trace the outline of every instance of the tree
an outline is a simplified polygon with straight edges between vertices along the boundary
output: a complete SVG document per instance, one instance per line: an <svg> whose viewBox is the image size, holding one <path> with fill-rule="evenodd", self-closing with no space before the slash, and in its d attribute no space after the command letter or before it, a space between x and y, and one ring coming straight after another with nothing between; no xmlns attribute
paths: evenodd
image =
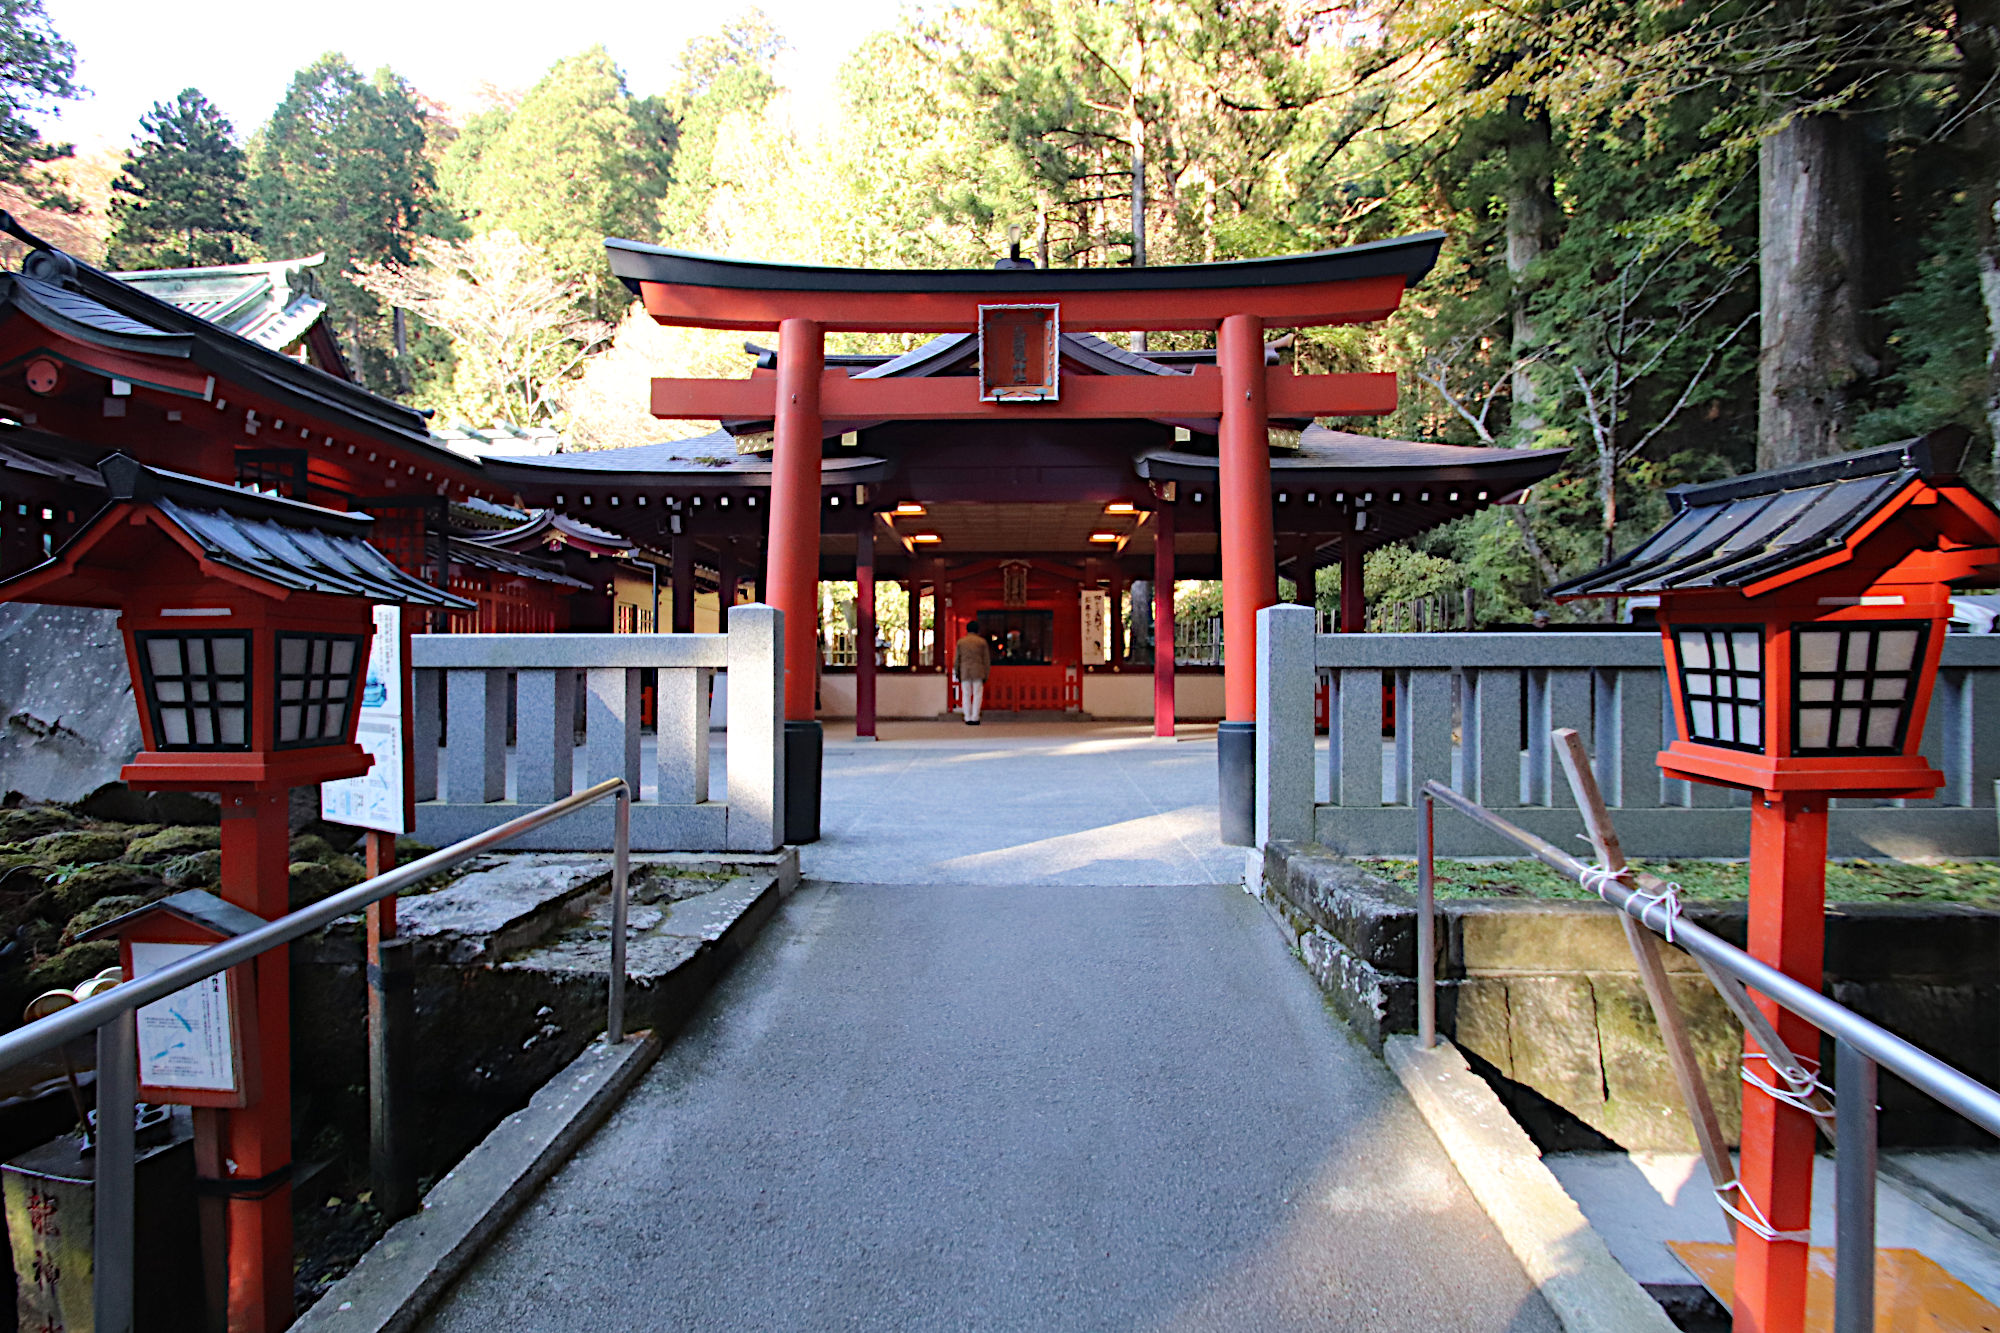
<svg viewBox="0 0 2000 1333"><path fill-rule="evenodd" d="M541 248L564 281L576 286L591 316L614 319L629 299L609 272L602 245L607 234L649 241L657 235L657 206L668 185L674 138L660 99L632 97L617 66L601 46L557 63L511 110L497 109L476 119L446 153L440 176L446 194L474 233L505 229Z"/></svg>
<svg viewBox="0 0 2000 1333"><path fill-rule="evenodd" d="M75 50L53 29L41 0L0 0L0 183L26 187L38 203L69 203L54 184L36 170L37 164L71 156L71 145L46 142L29 116L63 99L75 98L82 90L75 81Z"/></svg>
<svg viewBox="0 0 2000 1333"><path fill-rule="evenodd" d="M120 268L173 268L238 262L250 231L244 154L233 140L233 126L197 89L184 89L172 103L157 103L141 119L141 136L114 186L109 262Z"/></svg>
<svg viewBox="0 0 2000 1333"><path fill-rule="evenodd" d="M410 86L386 68L366 78L343 56L331 52L295 75L286 95L252 146L250 196L259 240L267 255L300 255L323 251L328 255L324 295L331 306L330 319L368 385L387 391L406 389L409 383L394 360L393 319L349 274L354 267L387 262L408 263L434 180L426 149L427 115Z"/></svg>
<svg viewBox="0 0 2000 1333"><path fill-rule="evenodd" d="M439 404L457 417L478 424L501 422L522 426L550 423L557 415L562 381L576 370L591 351L610 340L611 328L578 315L581 290L554 270L543 251L508 230L494 230L457 243L429 237L413 244L415 263L383 262L356 265L351 275L356 284L390 306L407 310L451 337L457 362L447 401Z"/></svg>

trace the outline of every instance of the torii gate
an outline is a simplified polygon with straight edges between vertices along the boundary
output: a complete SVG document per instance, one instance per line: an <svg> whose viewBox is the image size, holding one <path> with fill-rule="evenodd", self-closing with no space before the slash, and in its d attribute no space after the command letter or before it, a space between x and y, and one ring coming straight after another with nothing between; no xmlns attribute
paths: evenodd
<svg viewBox="0 0 2000 1333"><path fill-rule="evenodd" d="M650 409L659 418L773 421L773 466L766 597L785 614L788 842L817 838L819 725L814 719L815 640L822 447L828 421L1127 418L1216 421L1224 635L1225 719L1217 731L1223 838L1248 844L1253 829L1256 611L1278 600L1269 461L1269 419L1387 414L1397 405L1395 373L1300 375L1264 364L1266 330L1374 322L1388 317L1435 262L1444 235L1431 233L1288 257L1181 266L1041 270L1016 259L987 270L879 270L785 265L702 256L624 240L607 240L612 270L663 325L779 332L776 374L741 380L655 379ZM1057 331L1216 331L1218 364L1179 377L1075 377L1056 383L1053 333ZM825 335L831 331L981 334L982 375L911 379L857 379L825 364Z"/></svg>

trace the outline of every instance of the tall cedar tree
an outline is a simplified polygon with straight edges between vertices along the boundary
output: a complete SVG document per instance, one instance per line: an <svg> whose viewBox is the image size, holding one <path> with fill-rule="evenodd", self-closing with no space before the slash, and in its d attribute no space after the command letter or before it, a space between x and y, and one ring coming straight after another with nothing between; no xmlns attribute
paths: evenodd
<svg viewBox="0 0 2000 1333"><path fill-rule="evenodd" d="M40 0L0 0L0 183L23 187L41 204L76 206L35 169L37 164L71 156L71 145L47 142L29 116L59 100L73 98L82 91L75 81L75 50L54 30Z"/></svg>
<svg viewBox="0 0 2000 1333"><path fill-rule="evenodd" d="M114 268L173 268L235 263L243 259L251 227L247 198L245 153L233 142L233 126L200 91L189 87L170 103L158 103L140 119L141 135L114 187L108 261Z"/></svg>
<svg viewBox="0 0 2000 1333"><path fill-rule="evenodd" d="M391 314L348 276L352 265L391 261L407 264L434 179L426 148L427 116L410 85L386 68L367 78L339 53L330 53L296 74L287 93L253 146L250 194L259 239L266 254L283 257L326 252L322 293L330 304L330 321L366 385L386 393L409 387L394 360Z"/></svg>
<svg viewBox="0 0 2000 1333"><path fill-rule="evenodd" d="M598 47L557 63L512 109L498 109L476 116L446 154L440 170L445 193L475 234L506 229L546 252L560 279L582 287L590 315L614 319L630 299L609 273L602 245L607 235L650 241L657 235L659 201L669 188L673 132L661 99L633 97L607 51Z"/></svg>

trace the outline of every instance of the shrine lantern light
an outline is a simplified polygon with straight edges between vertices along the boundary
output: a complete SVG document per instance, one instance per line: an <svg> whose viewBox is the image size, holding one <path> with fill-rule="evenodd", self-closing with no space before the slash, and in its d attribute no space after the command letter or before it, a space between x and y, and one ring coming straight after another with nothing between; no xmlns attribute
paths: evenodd
<svg viewBox="0 0 2000 1333"><path fill-rule="evenodd" d="M1945 780L1918 752L1950 613L1951 584L2000 579L2000 512L1958 477L1967 435L1955 426L1899 444L1668 492L1674 514L1669 523L1616 562L1553 590L1556 599L1657 595L1677 734L1660 757L1672 777L1758 790L1928 798Z"/></svg>
<svg viewBox="0 0 2000 1333"><path fill-rule="evenodd" d="M121 776L135 788L212 790L233 787L267 790L360 775L370 762L354 738L375 602L466 608L469 604L405 574L366 542L372 520L149 468L116 454L99 467L112 502L48 562L0 585L0 599L119 609L145 746Z"/></svg>

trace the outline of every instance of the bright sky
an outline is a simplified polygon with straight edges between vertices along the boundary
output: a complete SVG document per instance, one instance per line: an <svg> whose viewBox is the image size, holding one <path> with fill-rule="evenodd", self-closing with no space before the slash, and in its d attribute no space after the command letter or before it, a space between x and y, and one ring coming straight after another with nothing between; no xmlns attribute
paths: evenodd
<svg viewBox="0 0 2000 1333"><path fill-rule="evenodd" d="M476 4L420 0L346 0L329 6L276 6L244 0L188 0L172 6L153 0L43 0L54 28L77 48L80 81L92 91L83 100L65 104L45 132L83 147L128 143L143 112L187 86L201 88L245 137L269 116L295 71L328 50L341 50L364 72L387 64L428 95L456 108L470 108L481 85L525 89L556 59L602 43L621 65L635 94L665 91L671 64L689 38L714 29L742 5L599 0L573 9L543 0L482 0ZM795 115L811 123L835 110L832 81L841 62L863 38L895 21L898 0L762 0L762 7L792 46L780 63L779 81L794 91ZM308 14L327 21L310 24L297 21Z"/></svg>

